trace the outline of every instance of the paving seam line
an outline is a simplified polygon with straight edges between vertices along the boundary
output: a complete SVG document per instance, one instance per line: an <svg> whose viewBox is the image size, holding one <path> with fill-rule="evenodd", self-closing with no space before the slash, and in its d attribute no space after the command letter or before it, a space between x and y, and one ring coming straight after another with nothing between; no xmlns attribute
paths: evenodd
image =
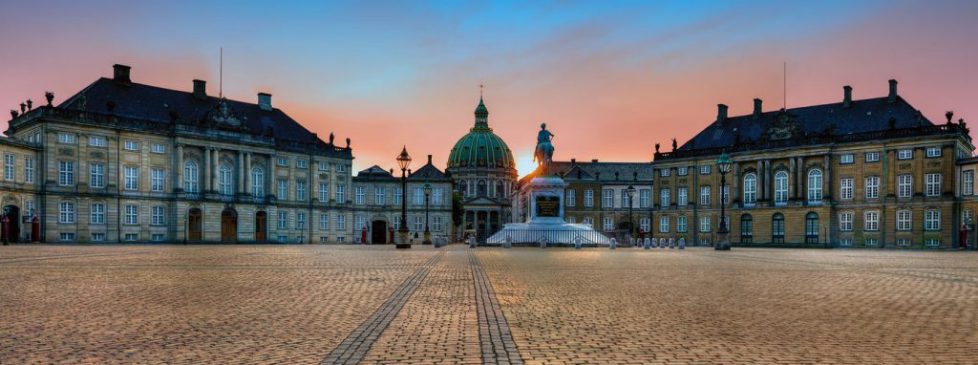
<svg viewBox="0 0 978 365"><path fill-rule="evenodd" d="M474 253L469 250L469 260L475 287L476 306L478 315L479 336L482 364L524 364L523 360L518 351L509 326L488 277Z"/></svg>

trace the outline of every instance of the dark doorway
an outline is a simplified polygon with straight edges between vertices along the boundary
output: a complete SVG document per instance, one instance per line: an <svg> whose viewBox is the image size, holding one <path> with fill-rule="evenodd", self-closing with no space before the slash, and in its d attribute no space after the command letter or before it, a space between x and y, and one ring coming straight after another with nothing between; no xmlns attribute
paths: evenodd
<svg viewBox="0 0 978 365"><path fill-rule="evenodd" d="M267 213L264 211L258 211L255 216L255 241L267 241Z"/></svg>
<svg viewBox="0 0 978 365"><path fill-rule="evenodd" d="M371 227L371 244L387 244L387 222L381 220L377 220L372 222Z"/></svg>
<svg viewBox="0 0 978 365"><path fill-rule="evenodd" d="M7 223L4 224L2 228L2 234L4 241L14 243L18 242L20 235L20 211L19 207L12 205L8 205L3 208L3 214L7 219Z"/></svg>
<svg viewBox="0 0 978 365"><path fill-rule="evenodd" d="M200 209L196 208L190 208L188 215L188 233L187 240L192 241L200 241L202 238L202 213Z"/></svg>
<svg viewBox="0 0 978 365"><path fill-rule="evenodd" d="M237 214L232 208L226 208L221 215L221 241L226 242L234 242L237 238Z"/></svg>

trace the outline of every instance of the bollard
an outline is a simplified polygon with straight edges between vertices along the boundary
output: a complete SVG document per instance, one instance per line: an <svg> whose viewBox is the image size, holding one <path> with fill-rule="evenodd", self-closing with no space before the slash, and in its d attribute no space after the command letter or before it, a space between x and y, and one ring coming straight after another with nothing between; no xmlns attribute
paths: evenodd
<svg viewBox="0 0 978 365"><path fill-rule="evenodd" d="M476 241L474 236L470 236L469 239L469 248L476 248Z"/></svg>
<svg viewBox="0 0 978 365"><path fill-rule="evenodd" d="M643 248L646 250L649 250L651 245L650 240L647 236L644 240Z"/></svg>
<svg viewBox="0 0 978 365"><path fill-rule="evenodd" d="M675 242L673 238L669 238L669 248L672 249L675 247Z"/></svg>
<svg viewBox="0 0 978 365"><path fill-rule="evenodd" d="M575 247L575 249L581 249L582 247L582 238L579 234L578 236L576 236L574 241Z"/></svg>
<svg viewBox="0 0 978 365"><path fill-rule="evenodd" d="M661 249L667 248L666 247L666 239L664 238L660 238L658 247Z"/></svg>
<svg viewBox="0 0 978 365"><path fill-rule="evenodd" d="M611 238L609 248L612 249L616 249L617 243L617 242L616 238Z"/></svg>
<svg viewBox="0 0 978 365"><path fill-rule="evenodd" d="M507 235L504 242L504 248L511 248L512 246L512 242L513 240L511 235Z"/></svg>
<svg viewBox="0 0 978 365"><path fill-rule="evenodd" d="M686 244L685 238L680 238L679 241L679 249L684 251Z"/></svg>

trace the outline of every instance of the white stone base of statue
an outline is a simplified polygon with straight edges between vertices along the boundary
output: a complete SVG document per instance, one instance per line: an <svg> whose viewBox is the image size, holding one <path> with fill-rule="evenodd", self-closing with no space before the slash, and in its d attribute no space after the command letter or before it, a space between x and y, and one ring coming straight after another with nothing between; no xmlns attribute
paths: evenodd
<svg viewBox="0 0 978 365"><path fill-rule="evenodd" d="M577 240L580 240L582 245L593 245L606 246L611 244L610 239L587 225L567 223L564 220L564 190L566 183L559 177L535 177L524 187L521 196L525 195L527 199L528 220L524 223L508 223L499 231L487 239L487 245L501 245L510 240L510 244L536 245L545 244L540 247L559 245L577 246Z"/></svg>

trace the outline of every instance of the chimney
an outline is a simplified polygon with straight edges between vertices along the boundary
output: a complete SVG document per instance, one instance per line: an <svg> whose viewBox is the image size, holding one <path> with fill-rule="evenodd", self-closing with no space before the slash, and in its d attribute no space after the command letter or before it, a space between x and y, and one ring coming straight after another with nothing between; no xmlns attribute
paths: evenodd
<svg viewBox="0 0 978 365"><path fill-rule="evenodd" d="M846 108L850 107L852 103L852 87L848 85L847 85L845 86L844 87L844 92L843 107Z"/></svg>
<svg viewBox="0 0 978 365"><path fill-rule="evenodd" d="M598 159L592 159L592 161L590 162L594 163L598 163Z"/></svg>
<svg viewBox="0 0 978 365"><path fill-rule="evenodd" d="M896 102L897 96L897 82L895 79L891 79L887 82L889 83L889 87L888 102L892 103Z"/></svg>
<svg viewBox="0 0 978 365"><path fill-rule="evenodd" d="M752 101L754 101L754 105L753 112L754 117L757 118L762 114L762 100L758 98L756 98Z"/></svg>
<svg viewBox="0 0 978 365"><path fill-rule="evenodd" d="M718 107L717 122L721 123L721 124L726 121L727 117L727 112L728 108L726 105L722 104L718 104L717 107Z"/></svg>
<svg viewBox="0 0 978 365"><path fill-rule="evenodd" d="M271 94L260 92L258 95L258 105L261 110L270 111L272 110L271 98Z"/></svg>
<svg viewBox="0 0 978 365"><path fill-rule="evenodd" d="M571 163L572 165L576 165L576 158L571 158Z"/></svg>
<svg viewBox="0 0 978 365"><path fill-rule="evenodd" d="M427 156L427 164L430 165L432 164L432 156L433 155L429 154Z"/></svg>
<svg viewBox="0 0 978 365"><path fill-rule="evenodd" d="M207 95L206 94L206 81L197 79L193 79L193 96L198 99L206 99Z"/></svg>
<svg viewBox="0 0 978 365"><path fill-rule="evenodd" d="M116 82L125 83L131 83L130 72L131 67L126 65L116 64L112 66L114 71L113 78Z"/></svg>

